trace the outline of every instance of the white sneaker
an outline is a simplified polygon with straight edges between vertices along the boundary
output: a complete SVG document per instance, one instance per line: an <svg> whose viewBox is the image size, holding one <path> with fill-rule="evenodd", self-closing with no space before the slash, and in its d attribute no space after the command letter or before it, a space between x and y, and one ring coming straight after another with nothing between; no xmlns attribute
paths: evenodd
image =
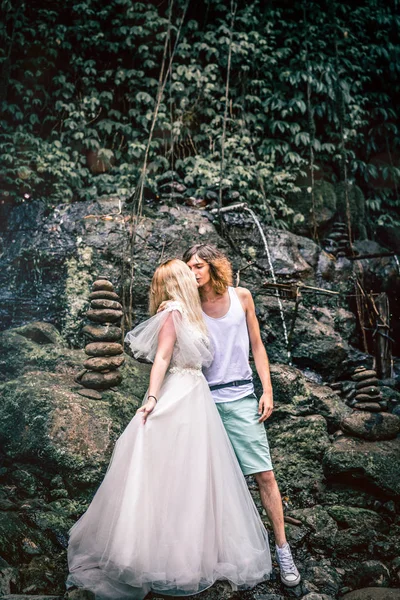
<svg viewBox="0 0 400 600"><path fill-rule="evenodd" d="M280 569L280 577L283 584L288 587L295 587L300 583L301 577L297 569L292 556L289 544L286 543L281 547L276 546L276 556Z"/></svg>

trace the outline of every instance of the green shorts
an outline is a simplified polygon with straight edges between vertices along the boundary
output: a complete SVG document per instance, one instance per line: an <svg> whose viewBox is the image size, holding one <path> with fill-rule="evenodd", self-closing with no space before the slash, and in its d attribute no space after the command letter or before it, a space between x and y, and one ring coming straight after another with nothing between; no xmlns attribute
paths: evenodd
<svg viewBox="0 0 400 600"><path fill-rule="evenodd" d="M244 475L248 475L273 470L269 446L264 424L258 422L260 416L258 413L258 401L255 394L251 394L238 400L226 402L221 402L215 403Z"/></svg>

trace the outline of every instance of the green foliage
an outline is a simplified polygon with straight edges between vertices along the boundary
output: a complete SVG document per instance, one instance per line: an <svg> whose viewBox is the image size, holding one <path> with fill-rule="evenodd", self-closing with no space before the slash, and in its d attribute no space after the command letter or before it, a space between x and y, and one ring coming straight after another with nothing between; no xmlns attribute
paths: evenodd
<svg viewBox="0 0 400 600"><path fill-rule="evenodd" d="M268 4L258 0L240 3L234 23L224 170L222 183L220 162L231 17L228 2L208 0L205 11L190 4L173 57L150 146L147 178L149 187L155 190L158 176L170 169L178 172L188 188L187 195L199 196L222 185L224 199L235 193L284 227L298 217L285 201L287 194L309 184L312 155L317 175L333 182L346 179L363 189L371 222L395 222L399 204L400 166L398 124L400 21L393 2L367 0L364 4L309 2L288 4L282 0ZM155 107L164 46L169 20L167 3L120 0L66 0L61 4L2 0L4 17L0 30L1 107L0 130L2 201L19 201L40 196L52 203L92 199L104 194L128 197L134 192L142 167ZM175 0L171 18L171 34L166 60L168 66L186 0Z"/></svg>

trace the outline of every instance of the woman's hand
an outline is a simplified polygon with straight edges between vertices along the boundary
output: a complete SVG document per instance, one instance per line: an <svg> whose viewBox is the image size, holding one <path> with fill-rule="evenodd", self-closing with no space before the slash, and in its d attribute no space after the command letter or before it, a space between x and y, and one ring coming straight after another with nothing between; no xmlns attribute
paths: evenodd
<svg viewBox="0 0 400 600"><path fill-rule="evenodd" d="M137 410L136 414L141 413L143 414L143 424L145 424L148 417L154 409L156 404L156 400L152 398L149 398L146 403L142 407Z"/></svg>

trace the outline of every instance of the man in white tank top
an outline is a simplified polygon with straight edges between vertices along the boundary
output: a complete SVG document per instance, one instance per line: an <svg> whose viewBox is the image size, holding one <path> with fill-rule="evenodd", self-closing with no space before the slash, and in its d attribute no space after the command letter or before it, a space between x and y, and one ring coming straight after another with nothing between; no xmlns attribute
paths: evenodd
<svg viewBox="0 0 400 600"><path fill-rule="evenodd" d="M211 244L199 244L185 251L183 259L195 274L198 283L204 317L214 349L214 362L203 371L244 475L254 475L259 487L261 500L274 529L277 559L279 563L282 582L289 587L297 586L301 579L292 557L285 534L281 495L274 475L264 423L273 411L273 397L268 358L261 337L253 299L248 289L232 287L232 268L226 256ZM249 357L250 344L258 375L262 383L263 393L259 400L255 396Z"/></svg>

